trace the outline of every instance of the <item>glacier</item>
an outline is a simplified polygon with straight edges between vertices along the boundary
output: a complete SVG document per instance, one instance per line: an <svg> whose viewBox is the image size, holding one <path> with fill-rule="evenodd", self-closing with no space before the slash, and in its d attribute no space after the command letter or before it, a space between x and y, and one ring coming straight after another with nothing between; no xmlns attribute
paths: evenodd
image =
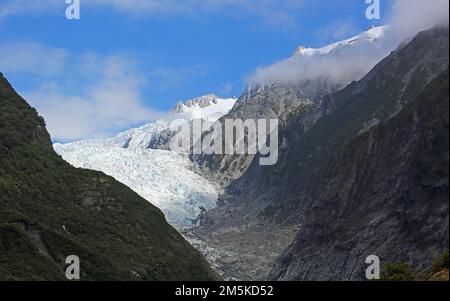
<svg viewBox="0 0 450 301"><path fill-rule="evenodd" d="M199 214L216 206L216 200L221 191L221 186L205 178L196 172L197 166L184 155L165 150L150 149L152 142L175 122L189 122L195 119L200 119L213 123L239 105L237 98L222 98L213 94L209 94L179 103L161 119L120 133L111 138L86 140L63 144L54 144L54 149L64 159L76 167L101 171L113 177L128 186L140 195L163 211L169 223L180 229L194 225ZM270 67L259 70L259 74L269 73L270 77L277 75L278 80L287 74L291 78L295 75L312 80L317 76L312 67L322 66L328 77L352 65L361 65L365 67L379 61L385 54L379 45L389 27L383 26L373 28L357 36L320 48L298 47L292 56ZM375 56L368 63L360 64L356 60L355 54L365 53L366 49ZM333 69L329 63L337 58L341 60L346 56L350 61L342 68ZM357 79L361 72L357 71L349 75L343 82ZM246 97L241 97L239 101L245 101ZM252 82L247 88L252 90ZM262 80L257 86L264 84ZM288 69L294 73L286 72Z"/></svg>
<svg viewBox="0 0 450 301"><path fill-rule="evenodd" d="M205 210L209 210L216 206L216 202L221 189L219 185L205 178L196 171L196 166L187 156L167 150L150 149L148 146L153 138L170 127L170 123L175 120L183 120L187 122L199 118L210 122L214 122L229 112L236 102L236 98L221 98L210 94L177 105L165 118L121 133L111 138L86 140L63 144L59 143L54 144L55 151L65 160L75 167L100 171L125 184L151 203L163 211L169 223L180 229L193 226L198 216Z"/></svg>

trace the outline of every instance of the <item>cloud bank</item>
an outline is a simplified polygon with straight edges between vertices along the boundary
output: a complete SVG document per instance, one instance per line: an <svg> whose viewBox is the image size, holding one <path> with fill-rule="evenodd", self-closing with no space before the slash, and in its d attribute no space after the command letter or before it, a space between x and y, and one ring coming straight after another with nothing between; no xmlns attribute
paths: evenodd
<svg viewBox="0 0 450 301"><path fill-rule="evenodd" d="M46 119L48 128L53 138L59 141L69 141L81 139L110 136L131 125L157 119L161 114L143 104L140 91L144 80L128 61L127 57L115 56L104 57L86 56L78 59L80 68L68 67L74 75L89 74L90 84L82 84L79 91L74 92L74 86L67 90L61 89L61 83L47 83L34 92L25 96ZM71 85L78 85L75 78Z"/></svg>
<svg viewBox="0 0 450 301"><path fill-rule="evenodd" d="M317 81L326 82L332 86L337 86L344 85L360 78L364 75L390 52L379 40L373 43L366 40L363 36L358 43L358 46L350 45L339 47L327 54L305 55L306 56L297 55L291 58L283 60L267 67L260 68L250 77L249 82L250 86L267 85L275 83L284 83L299 84L309 81Z"/></svg>
<svg viewBox="0 0 450 301"><path fill-rule="evenodd" d="M94 54L75 55L64 49L53 48L34 43L9 43L0 47L0 69L7 74L24 74L31 77L39 83L43 83L30 92L23 95L46 119L47 127L53 138L58 141L70 141L82 139L110 136L130 126L157 119L161 116L161 113L149 107L143 103L142 91L146 80L138 68L136 60L127 55L102 56Z"/></svg>
<svg viewBox="0 0 450 301"><path fill-rule="evenodd" d="M98 79L77 93L69 94L59 88L59 84L48 83L33 93L26 96L30 101L45 118L47 122L47 126L54 139L63 141L110 136L131 125L155 119L159 116L157 112L142 104L139 90L143 80L119 57L107 57L95 61L99 66L94 74L98 74Z"/></svg>
<svg viewBox="0 0 450 301"><path fill-rule="evenodd" d="M331 55L305 56L294 60L286 59L269 66L260 68L249 78L250 86L277 82L286 83L297 83L308 80L327 80L334 85L345 85L354 80L358 80L374 67L377 63L402 43L413 37L419 32L437 25L448 25L449 15L449 0L394 0L387 21L389 27L381 38L374 44L368 43L355 47L347 47L335 52ZM342 27L337 24L336 32L342 31ZM325 28L328 33L330 28Z"/></svg>
<svg viewBox="0 0 450 301"><path fill-rule="evenodd" d="M35 42L7 42L0 45L0 70L7 76L22 76L30 80L31 85L20 93L31 103L47 121L47 127L53 139L62 142L93 138L109 137L125 129L161 118L165 114L149 106L149 99L145 99L143 95L148 89L161 90L172 89L182 84L192 77L205 76L208 72L208 68L204 66L190 66L183 68L157 67L147 66L135 57L127 54L109 55L101 55L94 53L75 54L64 48L49 47Z"/></svg>
<svg viewBox="0 0 450 301"><path fill-rule="evenodd" d="M38 43L22 42L18 42L14 43L2 43L0 50L0 70L5 73L24 73L28 75L50 75L62 72L65 65L69 57L69 53L66 49L44 47Z"/></svg>
<svg viewBox="0 0 450 301"><path fill-rule="evenodd" d="M392 7L388 20L392 28L392 35L396 35L401 38L406 39L410 38L419 32L438 25L444 25L448 26L449 18L449 0L395 0Z"/></svg>

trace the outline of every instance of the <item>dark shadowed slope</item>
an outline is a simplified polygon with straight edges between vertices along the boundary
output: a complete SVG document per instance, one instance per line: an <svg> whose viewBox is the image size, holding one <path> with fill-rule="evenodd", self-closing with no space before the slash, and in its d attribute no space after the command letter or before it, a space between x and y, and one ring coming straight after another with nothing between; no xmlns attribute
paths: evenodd
<svg viewBox="0 0 450 301"><path fill-rule="evenodd" d="M337 155L344 145L372 127L389 119L396 114L408 103L414 100L433 79L447 69L449 57L449 46L448 28L439 28L420 33L413 41L396 51L381 62L361 80L353 83L341 91L324 97L320 105L327 108L328 113L323 117L310 129L305 129L305 117L310 115L301 107L293 113L280 132L281 149L278 163L274 166L260 167L256 159L244 176L230 185L229 190L232 194L237 195L236 202L239 206L248 203L268 208L266 212L270 211L269 217L279 221L288 220L291 215L296 223L310 202L310 196L318 187L317 183L321 179L330 159Z"/></svg>
<svg viewBox="0 0 450 301"><path fill-rule="evenodd" d="M306 280L351 280L364 278L366 257L373 254L379 256L383 266L395 263L409 263L415 273L420 272L431 265L433 260L449 248L449 82L448 70L430 84L416 100L410 103L394 118L371 129L346 146L339 157L328 165L326 173L314 201L306 213L305 221L294 242L277 261L271 275L273 279Z"/></svg>
<svg viewBox="0 0 450 301"><path fill-rule="evenodd" d="M53 150L50 138L45 128L45 121L13 89L1 74L0 79L0 280L64 280L65 257L75 254L81 259L81 280L217 280L217 275L210 269L204 258L187 243L178 232L168 225L162 213L127 187L102 173L74 168L59 157Z"/></svg>
<svg viewBox="0 0 450 301"><path fill-rule="evenodd" d="M382 61L359 81L352 83L340 91L321 98L313 105L299 106L280 121L280 150L278 163L273 166L260 166L257 156L243 176L229 185L218 206L202 217L200 226L197 230L206 240L225 241L224 249L244 249L246 254L251 254L258 259L250 265L243 263L244 269L249 269L252 277L262 275L273 255L278 252L299 228L311 221L311 212L317 204L317 199L323 191L323 179L327 173L330 162L338 161L342 150L356 138L378 125L383 124L401 112L407 105L415 100L433 80L448 68L449 54L449 35L448 28L435 28L418 34L412 41L401 46ZM308 274L309 279L321 278L326 274ZM330 273L330 277L345 277L349 274L342 273L337 276ZM391 191L378 191L379 195L390 195ZM292 275L299 276L294 273L280 278L290 279ZM285 275L282 271L273 274L275 278L279 275ZM398 151L398 145L392 145L392 151ZM324 215L328 214L327 208L321 208ZM397 190L402 191L408 187L399 186ZM340 259L347 269L345 257ZM399 254L393 249L392 258ZM232 236L234 240L227 240L227 236Z"/></svg>

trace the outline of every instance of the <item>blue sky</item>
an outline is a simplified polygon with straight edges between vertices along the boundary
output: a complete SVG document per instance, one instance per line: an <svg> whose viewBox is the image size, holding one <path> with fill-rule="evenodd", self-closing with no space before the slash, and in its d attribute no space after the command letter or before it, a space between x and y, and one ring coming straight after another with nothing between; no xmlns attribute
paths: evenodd
<svg viewBox="0 0 450 301"><path fill-rule="evenodd" d="M65 135L57 132L57 139L72 139L108 135L115 131L156 118L159 112L168 110L178 101L209 93L227 96L239 96L246 85L246 80L259 67L269 65L289 56L298 45L317 47L345 38L366 30L371 25L381 25L384 19L373 22L366 19L365 12L367 6L364 0L226 0L219 1L175 0L131 0L120 3L116 0L81 0L81 20L68 21L65 17L65 5L63 0L0 0L0 71L4 73L22 95L44 114L59 114L54 107L57 101L58 110L74 110L78 107L95 106L104 101L101 97L111 97L104 91L113 87L111 94L131 98L130 107L125 103L118 106L120 112L110 112L109 119L121 119L107 129L90 132L88 128ZM381 5L384 16L390 2ZM95 117L96 111L91 109L88 114ZM133 115L125 119L118 114ZM116 86L128 85L123 91ZM147 5L154 2L159 2L157 6Z"/></svg>

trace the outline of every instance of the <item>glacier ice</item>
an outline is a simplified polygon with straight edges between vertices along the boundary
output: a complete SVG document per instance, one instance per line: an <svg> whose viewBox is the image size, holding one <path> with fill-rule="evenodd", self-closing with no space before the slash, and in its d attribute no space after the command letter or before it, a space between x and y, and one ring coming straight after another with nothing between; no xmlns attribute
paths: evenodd
<svg viewBox="0 0 450 301"><path fill-rule="evenodd" d="M198 118L214 122L231 110L237 99L216 99L207 105L199 98L202 102L189 101L185 105L179 103L177 111L170 114L165 119L150 123L138 128L123 132L112 138L88 140L64 144L54 143L54 149L64 159L75 167L101 171L128 186L144 198L162 210L170 223L179 228L192 226L196 219L203 209L208 210L216 206L217 197L221 190L220 186L207 180L195 171L196 166L185 156L171 151L151 149L147 148L151 140L157 135L169 127L171 120L183 118L187 121Z"/></svg>

